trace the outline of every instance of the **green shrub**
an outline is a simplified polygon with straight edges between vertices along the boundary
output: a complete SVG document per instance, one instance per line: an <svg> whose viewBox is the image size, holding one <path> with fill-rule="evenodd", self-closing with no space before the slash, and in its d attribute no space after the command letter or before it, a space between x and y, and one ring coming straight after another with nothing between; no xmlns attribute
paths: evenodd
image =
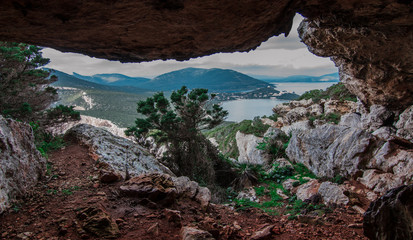
<svg viewBox="0 0 413 240"><path fill-rule="evenodd" d="M324 91L322 90L312 90L308 91L301 95L299 99L297 100L301 100L306 99L306 100L311 99L315 102L319 102L322 99L329 99L345 101L344 100L352 101L356 102L357 101L357 97L353 94L349 92L347 88L341 82L331 86Z"/></svg>
<svg viewBox="0 0 413 240"><path fill-rule="evenodd" d="M55 107L47 110L47 117L50 119L57 120L61 120L65 121L70 120L80 120L80 113L77 111L73 110L75 106L71 106L59 105Z"/></svg>

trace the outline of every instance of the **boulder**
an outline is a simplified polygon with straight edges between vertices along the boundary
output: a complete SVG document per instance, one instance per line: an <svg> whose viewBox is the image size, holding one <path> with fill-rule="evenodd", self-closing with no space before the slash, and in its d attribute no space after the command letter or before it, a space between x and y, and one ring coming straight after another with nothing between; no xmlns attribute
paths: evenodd
<svg viewBox="0 0 413 240"><path fill-rule="evenodd" d="M269 156L264 151L257 149L258 143L263 141L263 138L254 136L253 134L245 134L238 131L235 136L237 145L239 152L238 162L240 163L259 164L263 165L267 163L269 160Z"/></svg>
<svg viewBox="0 0 413 240"><path fill-rule="evenodd" d="M397 129L397 136L404 138L412 142L413 142L413 105L404 110L399 116L399 120L396 122L395 126Z"/></svg>
<svg viewBox="0 0 413 240"><path fill-rule="evenodd" d="M381 127L373 132L372 134L377 137L383 140L390 140L396 134L396 130L392 127L388 126L383 126L385 127Z"/></svg>
<svg viewBox="0 0 413 240"><path fill-rule="evenodd" d="M168 206L175 202L177 195L177 190L171 176L166 174L156 173L148 173L150 174L145 174L129 179L124 185L120 186L120 193L126 196L131 197L147 198L153 202L155 202L164 206Z"/></svg>
<svg viewBox="0 0 413 240"><path fill-rule="evenodd" d="M76 217L80 220L81 224L80 226L84 231L100 238L105 238L110 239L117 238L120 234L118 226L108 213L100 207L96 206L92 206L84 209L77 213Z"/></svg>
<svg viewBox="0 0 413 240"><path fill-rule="evenodd" d="M318 192L321 196L323 200L324 204L329 205L333 204L340 205L347 205L349 202L349 198L345 195L344 194L344 188L335 183L329 182L324 182L320 184L320 186Z"/></svg>
<svg viewBox="0 0 413 240"><path fill-rule="evenodd" d="M413 179L413 144L407 140L395 138L391 140L386 142L376 153L372 159L368 164L367 167L377 169L383 172L388 173L394 174L394 178L398 178L397 182L401 182L404 184L410 184Z"/></svg>
<svg viewBox="0 0 413 240"><path fill-rule="evenodd" d="M272 230L275 226L276 225L270 225L266 226L262 229L253 233L250 239L253 240L260 240L269 239L273 233Z"/></svg>
<svg viewBox="0 0 413 240"><path fill-rule="evenodd" d="M339 123L339 125L354 128L361 128L361 115L358 113L349 113L342 115Z"/></svg>
<svg viewBox="0 0 413 240"><path fill-rule="evenodd" d="M11 201L18 197L24 196L27 191L34 187L44 174L46 165L46 160L36 148L32 128L27 124L4 118L0 114L0 198L0 214L9 207Z"/></svg>
<svg viewBox="0 0 413 240"><path fill-rule="evenodd" d="M198 183L194 181L191 181L188 177L184 176L180 176L182 177L172 177L172 179L174 183L177 190L177 193L178 197L188 198L196 201L200 203L203 208L205 209L209 206L211 199L211 193L209 189L205 187L200 187Z"/></svg>
<svg viewBox="0 0 413 240"><path fill-rule="evenodd" d="M305 121L300 121L292 123L291 125L284 126L280 129L283 131L288 134L289 134L294 131L304 131L309 130L313 128L309 120L303 120Z"/></svg>
<svg viewBox="0 0 413 240"><path fill-rule="evenodd" d="M198 228L186 226L181 229L181 239L184 240L214 240L212 234L206 231L198 229Z"/></svg>
<svg viewBox="0 0 413 240"><path fill-rule="evenodd" d="M314 129L302 131L293 132L290 142L285 152L291 161L302 163L318 176L332 178L337 175L348 177L352 176L364 168L363 163L369 159L368 154L364 154L369 151L370 146L375 142L375 138L369 133L361 129L347 127L329 124L325 124Z"/></svg>
<svg viewBox="0 0 413 240"><path fill-rule="evenodd" d="M303 201L304 201L311 198L313 196L317 194L320 186L320 183L316 180L314 179L302 185L298 186L296 193L297 198Z"/></svg>
<svg viewBox="0 0 413 240"><path fill-rule="evenodd" d="M309 115L315 115L315 116L323 114L324 110L322 106L319 104L314 104L307 107L307 111L311 114Z"/></svg>
<svg viewBox="0 0 413 240"><path fill-rule="evenodd" d="M294 108L287 113L284 118L284 123L285 125L289 125L295 122L301 121L302 120L306 118L308 114L309 113L305 107L298 107Z"/></svg>
<svg viewBox="0 0 413 240"><path fill-rule="evenodd" d="M288 191L292 191L293 189L296 184L298 185L299 183L299 181L294 179L289 179L285 180L282 184L283 188Z"/></svg>
<svg viewBox="0 0 413 240"><path fill-rule="evenodd" d="M174 175L171 171L152 156L149 152L139 145L129 140L112 134L104 129L85 124L80 124L68 130L64 137L68 138L75 139L85 145L88 146L97 160L107 163L112 169L125 176L126 170L132 176L137 176L146 173L157 172L166 173L173 176Z"/></svg>
<svg viewBox="0 0 413 240"><path fill-rule="evenodd" d="M362 115L362 126L363 128L368 130L369 131L374 131L385 125L391 125L392 122L393 124L394 113L389 110L385 107L380 105L371 105L369 114Z"/></svg>
<svg viewBox="0 0 413 240"><path fill-rule="evenodd" d="M348 101L330 100L326 100L324 103L324 114L337 113L341 115L344 114L352 112L356 111L357 105L356 103L352 101Z"/></svg>
<svg viewBox="0 0 413 240"><path fill-rule="evenodd" d="M383 194L390 189L400 186L403 183L402 180L391 173L384 173L380 171L374 169L364 170L362 177L357 180L368 188L379 194Z"/></svg>
<svg viewBox="0 0 413 240"><path fill-rule="evenodd" d="M413 239L413 185L404 185L389 191L382 197L371 203L364 216L363 224L364 234L371 239L379 240L396 239Z"/></svg>

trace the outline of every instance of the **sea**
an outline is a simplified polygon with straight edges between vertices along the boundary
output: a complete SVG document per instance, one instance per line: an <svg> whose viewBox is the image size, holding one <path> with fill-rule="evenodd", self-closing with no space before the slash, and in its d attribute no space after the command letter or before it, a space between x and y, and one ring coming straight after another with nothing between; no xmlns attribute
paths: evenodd
<svg viewBox="0 0 413 240"><path fill-rule="evenodd" d="M229 112L228 116L226 120L227 121L239 122L245 119L251 120L257 116L261 117L265 115L269 116L273 114L272 109L274 106L282 103L289 102L288 100L270 99L239 99L241 100L227 101L222 103L222 107ZM285 83L276 83L274 84L278 90L283 91L293 92L300 95L307 91L315 89L320 89L324 90L337 82L319 82L315 83L299 82L287 82Z"/></svg>

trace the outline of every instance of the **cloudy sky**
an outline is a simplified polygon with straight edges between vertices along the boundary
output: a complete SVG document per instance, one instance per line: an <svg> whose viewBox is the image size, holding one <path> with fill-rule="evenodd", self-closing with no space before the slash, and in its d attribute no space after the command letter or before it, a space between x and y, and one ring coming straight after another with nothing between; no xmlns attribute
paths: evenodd
<svg viewBox="0 0 413 240"><path fill-rule="evenodd" d="M70 74L74 72L84 75L90 75L102 73L119 73L130 76L143 77L153 77L164 73L189 67L208 68L217 68L232 69L250 75L284 76L297 75L306 75L319 76L325 74L336 72L337 69L329 58L324 58L318 57L309 52L304 44L300 42L298 37L297 28L302 19L301 15L296 15L290 35L286 38L282 35L277 37L273 37L259 46L256 50L245 53L220 53L197 58L182 62L173 60L138 63L123 63L94 58L79 54L71 53L63 53L53 49L47 48L43 49L43 56L51 59L51 63L46 66Z"/></svg>

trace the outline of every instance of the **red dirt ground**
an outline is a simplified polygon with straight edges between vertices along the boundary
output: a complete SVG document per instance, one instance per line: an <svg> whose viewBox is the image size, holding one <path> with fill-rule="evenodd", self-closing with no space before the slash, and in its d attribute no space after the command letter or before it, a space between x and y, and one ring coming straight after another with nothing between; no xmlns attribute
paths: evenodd
<svg viewBox="0 0 413 240"><path fill-rule="evenodd" d="M118 239L181 239L180 234L181 226L167 220L164 213L164 209L158 206L140 205L138 199L128 198L119 196L118 190L122 182L111 184L103 184L98 182L99 164L93 160L86 147L75 144L71 144L63 149L52 153L47 160L52 164L48 176L25 198L15 203L13 208L0 216L0 239L48 239L52 240L65 239L101 239L80 229L75 213L81 208L91 206L99 206L105 209L118 224L121 235ZM224 205L213 205L205 212L198 203L190 200L181 200L168 208L180 211L183 226L195 226L201 229L209 231L216 239L249 239L257 231L269 225L274 225L270 239L292 239L296 240L313 239L368 239L362 235L362 216L352 209L340 208L319 218L315 221L305 217L298 220L287 220L287 216L271 216L258 210L253 210L237 212ZM157 225L154 231L148 231L149 227Z"/></svg>

